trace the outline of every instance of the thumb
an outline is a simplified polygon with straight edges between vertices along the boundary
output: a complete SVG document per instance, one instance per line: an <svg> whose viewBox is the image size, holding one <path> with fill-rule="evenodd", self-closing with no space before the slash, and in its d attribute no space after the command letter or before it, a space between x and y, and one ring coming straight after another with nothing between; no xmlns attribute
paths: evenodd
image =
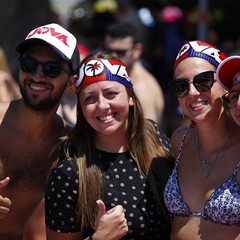
<svg viewBox="0 0 240 240"><path fill-rule="evenodd" d="M7 177L6 178L0 181L0 189L3 188L9 183L10 179L11 178Z"/></svg>
<svg viewBox="0 0 240 240"><path fill-rule="evenodd" d="M102 216L106 214L106 208L104 202L102 200L98 200L96 201L98 206L97 219L101 218Z"/></svg>

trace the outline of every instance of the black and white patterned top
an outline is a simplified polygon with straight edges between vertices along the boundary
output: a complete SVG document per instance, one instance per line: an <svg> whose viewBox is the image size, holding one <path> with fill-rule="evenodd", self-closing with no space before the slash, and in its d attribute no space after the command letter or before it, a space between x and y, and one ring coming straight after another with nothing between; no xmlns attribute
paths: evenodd
<svg viewBox="0 0 240 240"><path fill-rule="evenodd" d="M121 239L128 240L169 240L170 230L170 217L168 222L162 212L157 210L157 203L147 178L140 174L139 170L129 151L122 153L109 153L96 149L95 155L97 159L96 161L102 164L101 168L104 175L103 198L107 211L117 205L122 205L124 209L126 218L128 223L129 231L127 235ZM46 220L46 224L48 228L54 231L67 233L80 231L81 226L77 218L77 211L79 184L78 183L78 168L75 160L69 160L63 159L51 174L45 198ZM170 148L169 139L158 130L158 134L161 138L165 147ZM86 229L84 238L92 233L94 229ZM168 172L170 176L171 171Z"/></svg>
<svg viewBox="0 0 240 240"><path fill-rule="evenodd" d="M148 183L147 179L140 174L136 165L129 152L119 153L109 153L98 150L96 150L97 156L102 163L102 166L105 172L104 195L103 199L107 210L119 204L121 204L125 210L125 215L128 222L129 232L123 239L135 239L139 240L158 239L168 239L168 237L164 236L167 233L162 233L162 228L165 223L161 222L162 214L158 213L155 198ZM46 192L46 197L45 201L46 205L46 219L47 227L55 231L62 232L75 232L80 231L80 226L77 222L76 212L78 199L78 172L76 163L73 161L63 160L59 166L54 170L50 178L49 186Z"/></svg>

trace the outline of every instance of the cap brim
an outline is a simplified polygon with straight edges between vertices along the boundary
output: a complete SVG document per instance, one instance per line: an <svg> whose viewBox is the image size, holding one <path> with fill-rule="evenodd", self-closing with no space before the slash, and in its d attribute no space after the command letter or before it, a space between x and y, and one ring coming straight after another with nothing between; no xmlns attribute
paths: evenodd
<svg viewBox="0 0 240 240"><path fill-rule="evenodd" d="M27 39L22 42L16 47L16 51L19 53L23 53L27 50L26 49L35 45L44 45L48 46L60 57L64 60L68 62L69 62L69 59L61 52L54 46L43 40L41 39L33 38L31 39Z"/></svg>
<svg viewBox="0 0 240 240"><path fill-rule="evenodd" d="M240 56L232 56L227 58L221 62L217 69L216 76L217 80L221 86L227 90L230 90L233 84L233 77L236 73L240 71Z"/></svg>

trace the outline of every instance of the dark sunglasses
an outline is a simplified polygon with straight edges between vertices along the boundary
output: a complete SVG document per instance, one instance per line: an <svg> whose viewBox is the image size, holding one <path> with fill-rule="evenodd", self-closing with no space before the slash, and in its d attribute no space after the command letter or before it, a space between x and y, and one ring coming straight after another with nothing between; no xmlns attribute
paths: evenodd
<svg viewBox="0 0 240 240"><path fill-rule="evenodd" d="M230 108L232 108L236 106L239 98L240 90L232 90L222 96L222 98L226 105Z"/></svg>
<svg viewBox="0 0 240 240"><path fill-rule="evenodd" d="M215 71L207 71L199 74L194 77L192 82L191 82L187 79L183 78L172 80L169 82L169 86L170 90L176 97L181 98L187 96L187 95L189 91L189 87L190 83L193 83L194 87L200 92L205 92L211 89L215 80L214 77L214 75Z"/></svg>
<svg viewBox="0 0 240 240"><path fill-rule="evenodd" d="M55 78L59 76L62 70L68 73L68 75L72 75L71 74L70 70L66 68L60 64L56 62L50 62L52 61L42 63L37 60L33 58L27 57L19 57L19 61L21 70L24 72L33 74L37 69L40 63L42 66L43 72L47 77L51 78Z"/></svg>
<svg viewBox="0 0 240 240"><path fill-rule="evenodd" d="M104 46L103 51L106 52L108 54L115 54L119 57L124 57L125 56L127 51L129 50L127 49L121 50L113 49L105 48Z"/></svg>

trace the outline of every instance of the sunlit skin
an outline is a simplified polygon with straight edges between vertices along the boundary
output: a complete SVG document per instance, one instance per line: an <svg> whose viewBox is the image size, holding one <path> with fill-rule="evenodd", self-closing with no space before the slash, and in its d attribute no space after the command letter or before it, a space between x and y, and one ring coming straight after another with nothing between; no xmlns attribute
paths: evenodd
<svg viewBox="0 0 240 240"><path fill-rule="evenodd" d="M65 133L66 126L60 117L55 114L59 103L59 98L70 80L73 84L75 77L70 77L67 73L62 71L58 77L52 78L45 76L42 70L42 65L39 65L35 73L27 73L20 70L19 75L19 83L22 89L23 97L28 99L23 101L22 99L14 101L2 113L3 120L0 127L0 186L1 204L5 207L0 209L0 240L23 240L23 233L28 221L36 208L43 198L45 189L50 171L57 158L57 152L52 150L59 140L60 136ZM66 67L69 67L67 63L63 62L48 46L39 46L29 47L24 56L32 57L42 62L53 61L60 63ZM39 229L44 225L44 218L38 218L39 227L36 223L35 227ZM27 106L23 103L27 101ZM7 200L11 200L11 205Z"/></svg>
<svg viewBox="0 0 240 240"><path fill-rule="evenodd" d="M46 77L42 70L42 65L39 65L35 73L26 73L20 69L19 76L19 82L20 88L22 95L25 95L25 102L28 102L29 106L41 111L42 109L47 110L58 104L61 97L68 82L69 77L67 73L63 71L61 73L57 78L50 78ZM68 68L69 68L68 64L55 54L49 47L45 46L33 46L25 52L24 56L33 58L41 62L46 62L51 61L56 62Z"/></svg>
<svg viewBox="0 0 240 240"><path fill-rule="evenodd" d="M220 97L226 92L216 81L210 90L206 92L198 92L194 85L190 83L190 87L188 95L182 98L179 98L179 103L185 115L186 115L190 118L196 122L208 120L213 116L218 116L217 112L222 112L222 101ZM207 61L201 58L188 58L180 62L175 71L175 79L182 78L187 78L191 82L196 75L202 72L209 71L216 71L215 67ZM212 120L215 121L215 119Z"/></svg>
<svg viewBox="0 0 240 240"><path fill-rule="evenodd" d="M240 99L239 97L236 105L236 106L233 107L229 110L232 117L235 122L240 126ZM231 90L236 90L240 91L240 83L238 83L234 85Z"/></svg>
<svg viewBox="0 0 240 240"><path fill-rule="evenodd" d="M132 98L128 96L125 86L117 82L113 81L99 81L101 82L96 82L87 86L81 90L79 96L84 116L89 123L97 132L96 136L97 148L99 143L108 145L113 152L113 150L111 146L113 142L116 149L116 142L119 142L119 148L124 148L123 151L125 150L128 141L127 137L128 117L129 107L133 106L133 102Z"/></svg>

